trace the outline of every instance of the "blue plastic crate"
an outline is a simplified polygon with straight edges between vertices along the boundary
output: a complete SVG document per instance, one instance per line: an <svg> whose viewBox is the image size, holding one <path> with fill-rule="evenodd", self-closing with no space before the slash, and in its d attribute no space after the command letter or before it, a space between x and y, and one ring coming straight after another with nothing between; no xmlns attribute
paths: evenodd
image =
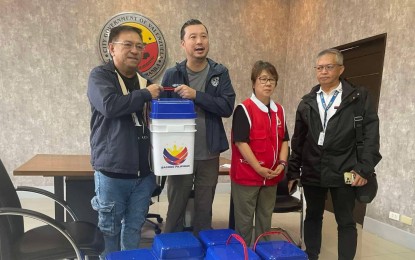
<svg viewBox="0 0 415 260"><path fill-rule="evenodd" d="M208 247L206 254L205 260L237 260L244 259L244 253L243 246L240 244L230 244L226 245L219 245ZM259 260L261 259L252 249L248 248L247 249L248 255L248 259L251 260Z"/></svg>
<svg viewBox="0 0 415 260"><path fill-rule="evenodd" d="M295 245L289 242L285 241L264 241L266 242L261 242L256 245L255 252L260 256L262 260L308 260L306 253L299 248Z"/></svg>
<svg viewBox="0 0 415 260"><path fill-rule="evenodd" d="M228 240L227 238L226 244L222 245L217 245L208 247L206 254L205 260L228 260L245 259L245 255L250 260L260 260L259 256L252 250L246 246L246 243L240 235L234 233L234 234L229 235ZM233 241L239 242L236 244L230 243Z"/></svg>
<svg viewBox="0 0 415 260"><path fill-rule="evenodd" d="M230 235L236 233L234 230L230 229L214 229L212 230L204 230L199 232L199 238L205 248L207 248L211 246L221 245L225 245ZM239 243L235 240L231 240L231 243Z"/></svg>
<svg viewBox="0 0 415 260"><path fill-rule="evenodd" d="M107 260L157 260L157 259L154 255L150 249L138 249L136 250L128 250L124 251L114 252L107 254L106 259Z"/></svg>
<svg viewBox="0 0 415 260"><path fill-rule="evenodd" d="M175 233L169 233L157 235L155 236L152 248L154 255L159 259L177 259L198 260L202 260L204 256L204 251L200 241L189 232L179 232Z"/></svg>

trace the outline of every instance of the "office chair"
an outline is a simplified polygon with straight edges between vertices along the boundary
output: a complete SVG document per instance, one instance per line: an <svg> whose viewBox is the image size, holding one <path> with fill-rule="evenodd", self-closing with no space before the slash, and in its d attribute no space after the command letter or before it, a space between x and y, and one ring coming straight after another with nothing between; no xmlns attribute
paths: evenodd
<svg viewBox="0 0 415 260"><path fill-rule="evenodd" d="M161 230L158 224L162 223L163 221L163 219L160 214L152 213L148 213L146 217L146 222L153 226L154 228L155 234L160 234L161 232ZM160 184L157 184L156 188L154 191L152 195L152 197L158 197L157 201L159 201L159 197L163 190L166 182L167 176L164 176L160 177L161 181ZM153 222L155 221L150 220L150 218L153 218L157 220L157 223ZM155 202L151 201L150 205L155 204L153 203Z"/></svg>
<svg viewBox="0 0 415 260"><path fill-rule="evenodd" d="M50 260L71 258L84 259L84 256L98 256L104 249L104 241L103 236L99 229L94 225L88 222L78 221L76 216L65 201L60 200L53 194L47 191L31 187L23 187L15 189L7 172L1 160L0 161L0 260L9 260L13 259L20 260L32 259L43 260ZM21 208L21 204L16 191L27 191L39 193L53 199L67 210L75 221L62 223L50 217L35 211ZM46 224L29 230L24 232L24 217L29 217L40 221Z"/></svg>
<svg viewBox="0 0 415 260"><path fill-rule="evenodd" d="M275 206L273 212L276 213L287 213L296 212L300 213L300 231L299 240L297 246L301 248L303 239L303 192L301 183L298 181L294 184L292 189L289 193L288 188L288 180L286 174L285 174L283 179L278 183L277 190L277 194ZM300 195L300 199L292 195L299 189ZM281 229L282 230L288 234L285 230Z"/></svg>

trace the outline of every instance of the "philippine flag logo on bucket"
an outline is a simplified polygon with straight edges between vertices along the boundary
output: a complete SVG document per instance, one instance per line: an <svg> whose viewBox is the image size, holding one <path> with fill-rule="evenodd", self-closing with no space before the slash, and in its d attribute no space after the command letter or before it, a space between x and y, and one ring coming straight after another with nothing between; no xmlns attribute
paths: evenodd
<svg viewBox="0 0 415 260"><path fill-rule="evenodd" d="M179 147L178 149L176 145L174 145L173 148L165 148L163 152L163 155L164 159L168 164L173 165L179 165L183 163L186 159L188 155L188 151L187 147Z"/></svg>

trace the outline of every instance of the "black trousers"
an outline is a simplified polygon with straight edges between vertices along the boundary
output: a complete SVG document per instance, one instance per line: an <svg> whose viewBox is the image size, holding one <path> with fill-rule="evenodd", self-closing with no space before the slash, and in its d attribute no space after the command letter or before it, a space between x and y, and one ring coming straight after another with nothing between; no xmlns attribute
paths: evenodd
<svg viewBox="0 0 415 260"><path fill-rule="evenodd" d="M323 216L325 205L325 201L327 196L327 192L330 191L333 203L335 217L338 227L338 260L352 260L355 256L357 244L357 236L356 223L353 216L353 211L355 204L355 195L354 190L350 185L336 188L324 188L315 186L303 185L304 189L304 193L307 205L306 212L306 216L304 222L304 239L306 247L306 252L308 255L310 260L318 259L322 241L322 228Z"/></svg>

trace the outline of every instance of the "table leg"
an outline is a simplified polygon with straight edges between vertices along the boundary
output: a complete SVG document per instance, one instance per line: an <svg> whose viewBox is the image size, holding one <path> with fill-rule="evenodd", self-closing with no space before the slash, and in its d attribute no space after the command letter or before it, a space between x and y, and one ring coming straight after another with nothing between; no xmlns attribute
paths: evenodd
<svg viewBox="0 0 415 260"><path fill-rule="evenodd" d="M54 192L57 197L63 200L64 200L64 184L63 177L61 176L55 176L54 179ZM55 202L55 219L59 222L64 222L64 209L59 204Z"/></svg>

